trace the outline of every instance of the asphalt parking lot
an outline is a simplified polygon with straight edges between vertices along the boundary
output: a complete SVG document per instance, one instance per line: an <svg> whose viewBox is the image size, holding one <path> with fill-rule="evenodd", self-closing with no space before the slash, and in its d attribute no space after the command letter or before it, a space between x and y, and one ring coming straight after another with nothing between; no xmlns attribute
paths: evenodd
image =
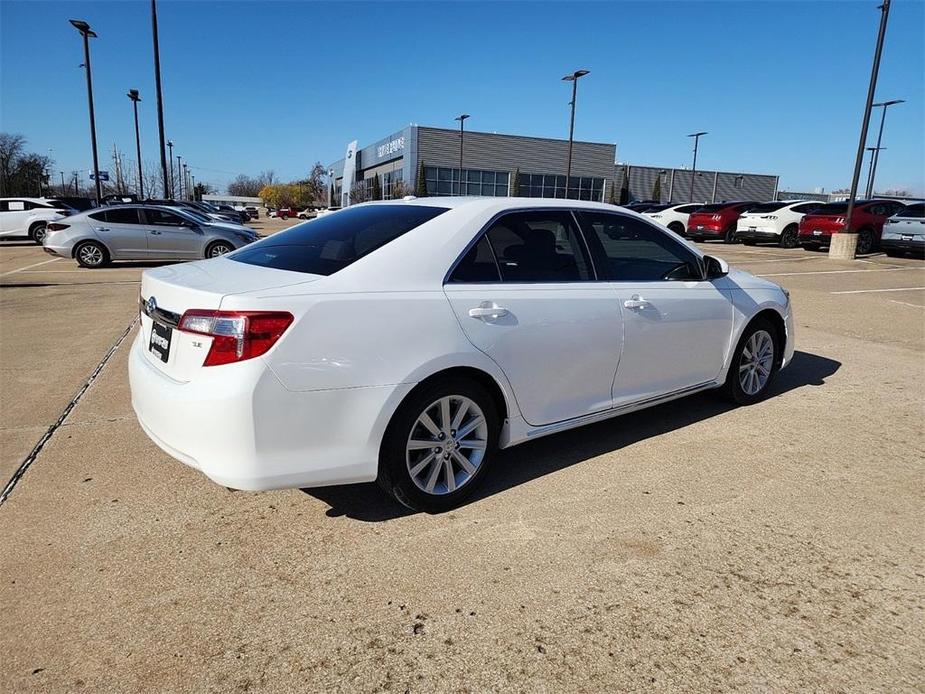
<svg viewBox="0 0 925 694"><path fill-rule="evenodd" d="M790 288L797 316L797 354L765 403L735 410L707 393L528 444L502 454L485 491L469 504L441 517L410 513L384 498L373 485L253 494L228 491L166 456L145 437L132 414L125 371L142 267L129 264L93 271L48 256L29 242L0 243L0 485L5 484L107 356L96 377L0 506L0 691L530 691L723 690L920 691L925 678L925 578L923 517L925 450L925 261L875 255L845 263L803 250L706 244L715 255ZM267 234L286 223L261 219L257 230Z"/></svg>

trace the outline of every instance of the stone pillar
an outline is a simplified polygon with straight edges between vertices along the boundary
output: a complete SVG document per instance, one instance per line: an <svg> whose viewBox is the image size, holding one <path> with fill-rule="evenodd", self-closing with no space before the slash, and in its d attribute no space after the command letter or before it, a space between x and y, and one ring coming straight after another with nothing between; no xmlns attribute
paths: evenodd
<svg viewBox="0 0 925 694"><path fill-rule="evenodd" d="M832 234L829 250L829 258L840 260L853 260L855 256L858 238L858 233L852 233L842 232Z"/></svg>

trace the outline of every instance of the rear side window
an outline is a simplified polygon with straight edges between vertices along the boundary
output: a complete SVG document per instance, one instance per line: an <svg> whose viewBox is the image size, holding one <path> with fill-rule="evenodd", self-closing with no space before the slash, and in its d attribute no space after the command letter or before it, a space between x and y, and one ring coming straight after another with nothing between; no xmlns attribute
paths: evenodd
<svg viewBox="0 0 925 694"><path fill-rule="evenodd" d="M486 234L498 264L503 282L546 282L550 283L584 281L593 280L590 261L571 214L567 212L551 211L508 213L493 223Z"/></svg>
<svg viewBox="0 0 925 694"><path fill-rule="evenodd" d="M399 205L382 204L349 208L294 226L227 256L234 261L265 267L321 275L331 275L415 228L446 212L448 208L419 205Z"/></svg>
<svg viewBox="0 0 925 694"><path fill-rule="evenodd" d="M684 214L689 214L699 209L702 206L694 204L690 204L692 205L687 205L676 207L674 211Z"/></svg>
<svg viewBox="0 0 925 694"><path fill-rule="evenodd" d="M122 224L139 224L138 210L135 208L116 208L104 212L106 222Z"/></svg>
<svg viewBox="0 0 925 694"><path fill-rule="evenodd" d="M819 203L810 202L794 205L791 209L791 211L802 213L806 214L815 211L820 207Z"/></svg>

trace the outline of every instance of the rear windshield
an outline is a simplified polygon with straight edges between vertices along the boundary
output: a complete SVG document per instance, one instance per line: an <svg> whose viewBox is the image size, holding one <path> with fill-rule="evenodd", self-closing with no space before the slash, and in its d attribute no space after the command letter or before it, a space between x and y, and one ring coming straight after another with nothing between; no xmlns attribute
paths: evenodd
<svg viewBox="0 0 925 694"><path fill-rule="evenodd" d="M770 202L755 205L747 208L747 212L754 213L766 213L778 210L791 203L783 202Z"/></svg>
<svg viewBox="0 0 925 694"><path fill-rule="evenodd" d="M447 211L447 208L418 205L369 205L349 208L297 225L244 248L227 257L240 262L265 267L321 275L331 275L415 228Z"/></svg>
<svg viewBox="0 0 925 694"><path fill-rule="evenodd" d="M901 217L911 217L920 218L925 216L925 203L917 203L908 206L895 215Z"/></svg>
<svg viewBox="0 0 925 694"><path fill-rule="evenodd" d="M700 206L695 212L701 213L705 213L716 212L732 206L732 203L717 203Z"/></svg>
<svg viewBox="0 0 925 694"><path fill-rule="evenodd" d="M848 204L847 202L835 202L821 205L811 213L815 215L826 215L843 214L847 212Z"/></svg>
<svg viewBox="0 0 925 694"><path fill-rule="evenodd" d="M666 204L661 204L657 205L653 205L648 208L645 212L658 212L667 209L673 205Z"/></svg>

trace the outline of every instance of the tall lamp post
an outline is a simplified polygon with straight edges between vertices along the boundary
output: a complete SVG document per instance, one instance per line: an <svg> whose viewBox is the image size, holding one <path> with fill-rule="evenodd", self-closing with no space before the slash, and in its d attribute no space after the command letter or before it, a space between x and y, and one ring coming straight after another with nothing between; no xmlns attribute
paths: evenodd
<svg viewBox="0 0 925 694"><path fill-rule="evenodd" d="M98 205L102 197L102 190L99 172L99 165L93 96L91 65L90 58L89 39L98 37L86 21L73 19L69 22L79 31L83 39L85 58L84 66L86 73L90 126L96 195Z"/></svg>
<svg viewBox="0 0 925 694"><path fill-rule="evenodd" d="M881 13L880 24L865 107L852 181L848 201L848 205L842 232L837 232L832 235L829 250L829 257L836 259L854 259L857 248L858 237L857 233L851 233L851 226L860 175L867 138L870 119L876 87L888 19L891 0L884 0L879 7Z"/></svg>
<svg viewBox="0 0 925 694"><path fill-rule="evenodd" d="M170 173L169 184L167 187L169 199L174 199L174 185L173 162L173 142L168 139L167 145L169 149L169 175Z"/></svg>
<svg viewBox="0 0 925 694"><path fill-rule="evenodd" d="M177 155L177 178L178 194L177 199L182 201L183 197L183 191L182 168L181 162L182 158L182 155Z"/></svg>
<svg viewBox="0 0 925 694"><path fill-rule="evenodd" d="M195 175L191 174L191 180L192 184L191 188L192 192L192 200L196 202L196 190Z"/></svg>
<svg viewBox="0 0 925 694"><path fill-rule="evenodd" d="M164 192L164 196L168 197L167 164L165 146L163 107L160 64L157 13L156 0L151 0L153 46L154 52L155 78L160 154Z"/></svg>
<svg viewBox="0 0 925 694"><path fill-rule="evenodd" d="M873 186L872 181L875 168L876 160L879 155L879 149L887 149L879 147L867 147L866 151L870 152L870 157L867 186L866 191L866 198L872 198L872 188Z"/></svg>
<svg viewBox="0 0 925 694"><path fill-rule="evenodd" d="M136 140L136 151L138 167L138 193L140 198L144 198L142 163L140 144L140 136L138 116L138 103L141 100L137 89L132 89L126 94L133 103L134 113L134 120Z"/></svg>
<svg viewBox="0 0 925 694"><path fill-rule="evenodd" d="M463 153L464 131L464 121L471 116L468 114L462 114L454 119L460 122L460 141L459 164L458 194L462 196L463 170Z"/></svg>
<svg viewBox="0 0 925 694"><path fill-rule="evenodd" d="M581 69L563 77L562 80L572 82L572 99L570 103L571 109L568 150L566 178L565 197L569 197L572 156L574 125L577 95L577 84L579 79L589 73L589 71Z"/></svg>
<svg viewBox="0 0 925 694"><path fill-rule="evenodd" d="M183 164L183 180L185 193L185 197L182 199L189 199L190 194L189 187L189 183L187 165L185 161Z"/></svg>
<svg viewBox="0 0 925 694"><path fill-rule="evenodd" d="M873 107L882 107L881 121L876 145L872 160L872 164L868 180L866 192L866 198L870 199L873 195L874 180L879 159L879 151L886 148L881 148L881 144L884 126L886 111L889 106L904 103L904 100L899 99L873 104Z"/></svg>
<svg viewBox="0 0 925 694"><path fill-rule="evenodd" d="M689 199L689 202L693 202L694 190L696 179L696 168L699 140L700 137L709 133L706 131L701 131L693 134L689 134L688 137L693 137L695 142L694 146L692 167L691 184Z"/></svg>

